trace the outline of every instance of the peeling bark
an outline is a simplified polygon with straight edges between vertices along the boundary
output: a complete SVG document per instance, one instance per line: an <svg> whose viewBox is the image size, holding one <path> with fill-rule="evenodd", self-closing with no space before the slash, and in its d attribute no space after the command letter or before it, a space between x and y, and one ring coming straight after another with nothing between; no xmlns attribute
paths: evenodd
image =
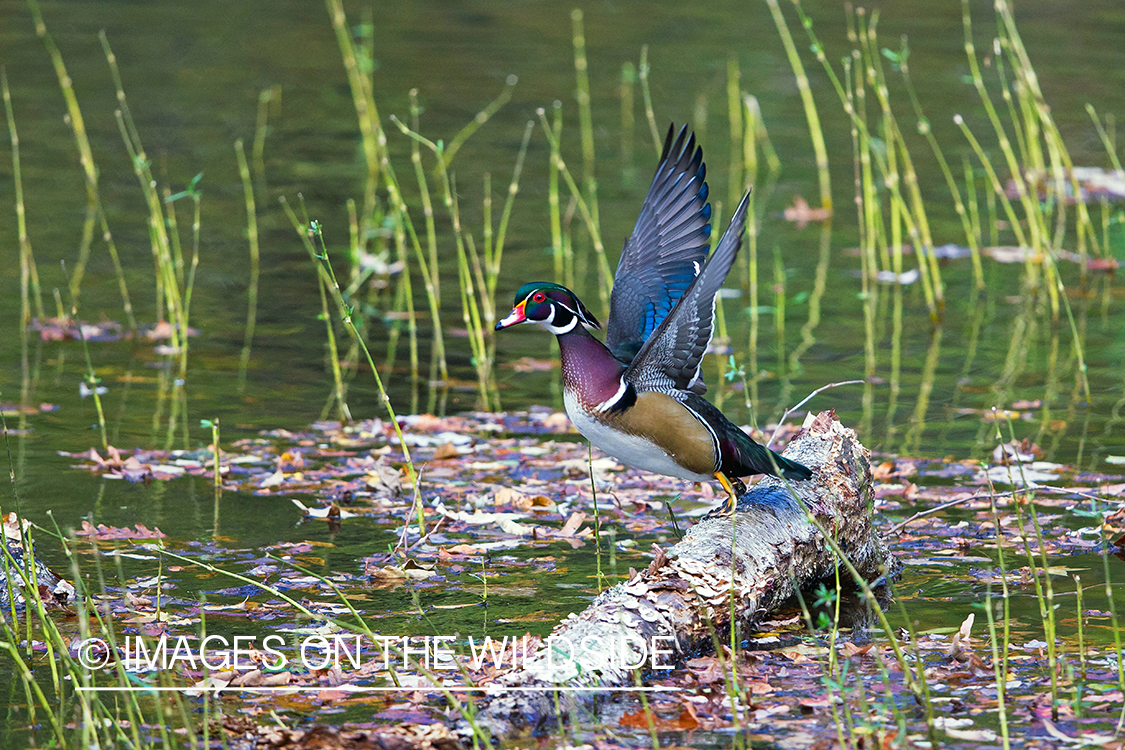
<svg viewBox="0 0 1125 750"><path fill-rule="evenodd" d="M12 608L14 600L15 607L22 608L26 605L28 596L25 588L33 582L37 585L40 599L48 609L65 609L75 603L76 595L73 585L53 572L38 556L32 555L30 560L20 539L6 538L7 554L0 550L0 556L5 557L0 562L0 608L6 611ZM0 536L4 535L4 530L0 530Z"/></svg>
<svg viewBox="0 0 1125 750"><path fill-rule="evenodd" d="M670 664L709 644L712 632L730 628L732 607L738 624L752 625L800 589L834 572L837 561L827 541L807 516L805 507L834 538L859 573L870 582L894 570L895 562L874 528L870 507L872 480L868 451L831 411L809 417L784 454L812 469L812 479L792 484L792 493L782 480L767 476L740 497L735 518L707 517L692 527L680 542L665 552L658 549L650 567L598 596L583 613L569 615L519 668L495 678L487 697L476 703L476 725L500 736L538 727L577 706L591 702L609 688L635 685L637 669L647 673L653 666L653 645L674 653L659 655L659 663ZM527 689L552 686L566 687L572 692ZM467 735L469 726L458 727Z"/></svg>

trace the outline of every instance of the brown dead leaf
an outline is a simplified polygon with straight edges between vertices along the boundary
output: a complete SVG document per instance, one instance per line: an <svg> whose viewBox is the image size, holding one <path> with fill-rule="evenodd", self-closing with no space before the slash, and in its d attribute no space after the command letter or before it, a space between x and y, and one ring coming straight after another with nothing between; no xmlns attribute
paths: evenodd
<svg viewBox="0 0 1125 750"><path fill-rule="evenodd" d="M257 668L239 674L230 684L233 686L244 687L253 687L261 685L263 680L263 673Z"/></svg>
<svg viewBox="0 0 1125 750"><path fill-rule="evenodd" d="M894 463L891 461L885 461L872 469L872 478L877 481L882 481L889 477L894 472Z"/></svg>
<svg viewBox="0 0 1125 750"><path fill-rule="evenodd" d="M681 706L679 715L674 718L663 717L640 709L624 714L619 720L619 725L638 729L648 730L654 725L657 732L686 731L696 729L701 725L695 713Z"/></svg>
<svg viewBox="0 0 1125 750"><path fill-rule="evenodd" d="M1034 400L1025 400L1024 399L1013 401L1010 408L1018 410L1036 409L1042 407L1042 401L1038 399Z"/></svg>
<svg viewBox="0 0 1125 750"><path fill-rule="evenodd" d="M459 544L448 548L442 547L439 551L439 558L443 556L447 557L469 555L477 555L481 553L480 549L467 544Z"/></svg>
<svg viewBox="0 0 1125 750"><path fill-rule="evenodd" d="M962 623L957 633L954 634L948 651L947 656L957 661L964 662L969 660L973 656L971 638L971 629L975 619L975 613L970 613Z"/></svg>
<svg viewBox="0 0 1125 750"><path fill-rule="evenodd" d="M95 527L84 520L81 529L74 531L77 536L87 536L101 541L116 540L127 540L160 539L167 536L156 527L150 530L144 524L136 523L134 529L111 527L101 524Z"/></svg>
<svg viewBox="0 0 1125 750"><path fill-rule="evenodd" d="M447 442L440 445L436 448L433 456L433 460L444 460L458 458L460 455L452 442Z"/></svg>
<svg viewBox="0 0 1125 750"><path fill-rule="evenodd" d="M543 419L540 424L545 428L557 432L570 432L573 428L568 416L563 412L556 412Z"/></svg>
<svg viewBox="0 0 1125 750"><path fill-rule="evenodd" d="M519 373L524 373L548 371L558 366L559 362L555 360L537 359L525 356L504 365Z"/></svg>
<svg viewBox="0 0 1125 750"><path fill-rule="evenodd" d="M385 457L381 457L375 464L367 469L366 485L371 490L377 493L397 495L401 493L402 487L402 476L401 471L391 466Z"/></svg>
<svg viewBox="0 0 1125 750"><path fill-rule="evenodd" d="M762 680L753 680L747 681L742 684L742 688L750 690L753 695L764 695L774 693L774 688L764 679Z"/></svg>
<svg viewBox="0 0 1125 750"><path fill-rule="evenodd" d="M524 493L510 487L505 486L498 489L494 495L494 503L497 505L514 505L518 506L527 497Z"/></svg>
<svg viewBox="0 0 1125 750"><path fill-rule="evenodd" d="M804 229L809 223L828 220L832 215L831 208L812 208L805 199L799 195L794 197L792 205L784 209L783 217L786 221L795 222L798 229Z"/></svg>
<svg viewBox="0 0 1125 750"><path fill-rule="evenodd" d="M398 566L383 566L375 568L370 567L365 571L365 575L369 577L373 586L380 588L393 588L404 584L406 580L406 575L402 568Z"/></svg>
<svg viewBox="0 0 1125 750"><path fill-rule="evenodd" d="M724 681L726 673L718 659L712 656L691 659L686 662L686 666L691 669L697 681L702 685L716 684Z"/></svg>
<svg viewBox="0 0 1125 750"><path fill-rule="evenodd" d="M564 527L560 530L559 535L565 538L573 537L586 519L586 514L582 511L575 511L568 519Z"/></svg>
<svg viewBox="0 0 1125 750"><path fill-rule="evenodd" d="M410 425L403 425L404 427L409 426L411 430L427 432L443 431L445 424L441 418L431 414L421 414L413 417Z"/></svg>

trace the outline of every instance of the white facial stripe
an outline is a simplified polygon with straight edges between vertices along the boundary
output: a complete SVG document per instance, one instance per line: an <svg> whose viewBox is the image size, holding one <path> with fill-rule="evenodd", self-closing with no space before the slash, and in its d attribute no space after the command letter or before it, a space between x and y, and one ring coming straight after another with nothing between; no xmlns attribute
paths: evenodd
<svg viewBox="0 0 1125 750"><path fill-rule="evenodd" d="M550 321L542 321L542 325L548 330L556 335L560 335L572 331L578 323L578 317L572 317L569 323L564 327L557 327L552 325Z"/></svg>
<svg viewBox="0 0 1125 750"><path fill-rule="evenodd" d="M565 304L560 302L555 301L555 304L565 309L569 312L575 317L580 317L576 311Z"/></svg>
<svg viewBox="0 0 1125 750"><path fill-rule="evenodd" d="M570 307L564 303L554 299L550 299L550 315L546 320L538 321L542 326L555 335L560 335L572 331L580 320L580 316ZM565 326L556 326L555 321L557 314L557 308L561 308L570 313L570 320Z"/></svg>

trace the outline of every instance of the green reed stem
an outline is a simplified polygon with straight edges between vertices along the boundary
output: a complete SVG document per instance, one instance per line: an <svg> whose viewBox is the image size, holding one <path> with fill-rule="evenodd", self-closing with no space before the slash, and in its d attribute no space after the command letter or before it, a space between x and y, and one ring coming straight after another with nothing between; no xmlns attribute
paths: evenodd
<svg viewBox="0 0 1125 750"><path fill-rule="evenodd" d="M356 339L368 363L402 451L409 481L413 488L420 535L425 536L424 509L418 500L421 492L417 473L391 401L367 346L357 330L352 318L352 309L346 302L331 265L320 223L314 220L307 225L302 224L287 201L282 199L282 206L314 263L318 274L328 282L328 288L336 303L338 311L350 335Z"/></svg>
<svg viewBox="0 0 1125 750"><path fill-rule="evenodd" d="M743 175L746 164L746 157L743 140L745 133L743 121L743 104L741 94L741 74L737 56L731 55L727 61L727 84L726 88L728 116L730 128L730 147L728 189L729 206L736 207L749 184Z"/></svg>
<svg viewBox="0 0 1125 750"><path fill-rule="evenodd" d="M1076 574L1071 576L1075 584L1076 602L1078 651L1080 663L1080 670L1082 687L1084 690L1087 679L1087 659L1084 634L1083 592L1081 578ZM1081 706L1081 694L1076 696L1076 705Z"/></svg>
<svg viewBox="0 0 1125 750"><path fill-rule="evenodd" d="M1068 174L1074 197L1080 196L1081 192L1070 156L1040 88L1028 54L1016 27L1011 5L1006 0L1002 0L995 5L1000 32L998 38L1010 61L1019 85L1014 87L1021 98L1021 105L1027 110L1028 138L1035 141L1037 150L1041 148L1038 135L1042 131L1042 140L1047 146L1056 183L1055 196L1058 207L1059 223L1056 246L1060 244L1065 227L1066 190L1063 184ZM1076 226L1080 253L1085 255L1086 239L1097 242L1085 201L1077 200L1075 204L1077 216ZM1086 265L1082 264L1082 275L1085 280ZM1057 276L1057 267L1051 270Z"/></svg>
<svg viewBox="0 0 1125 750"><path fill-rule="evenodd" d="M1104 589L1109 611L1114 643L1114 653L1123 654L1123 639L1115 602L1109 558L1112 540L1108 537L1109 531L1104 521L1099 526L1103 545L1100 554L1103 565L1103 576L1105 583ZM1125 692L1125 660L1117 657L1116 662L1118 682L1118 689ZM1116 729L1118 734L1125 730L1125 705L1122 710ZM1095 501L1093 510L1102 516L1102 512ZM1116 503L1108 502L1109 508L1116 508Z"/></svg>
<svg viewBox="0 0 1125 750"><path fill-rule="evenodd" d="M999 566L1003 605L1003 640L997 646L995 614L991 604L991 583L986 600L986 611L989 627L990 643L997 694L999 724L1004 749L1008 750L1010 743L1007 710L1007 684L1009 671L1010 615L1010 599L1007 581L1007 567L1004 559L1003 534L996 503L995 493L990 480L989 485L989 499L991 514L996 534L997 560Z"/></svg>
<svg viewBox="0 0 1125 750"><path fill-rule="evenodd" d="M876 163L880 169L883 183L890 191L892 211L892 235L897 233L896 222L901 221L906 227L916 247L925 247L926 243L912 210L900 191L898 174L895 164L901 153L892 138L897 135L898 130L892 116L886 115L889 108L884 108L884 139L887 143L886 152L873 151ZM833 85L846 112L861 132L861 144L871 150L871 143L866 118L861 116L863 110L856 107L864 103L857 97L852 99L827 59L823 47L814 33L811 19L805 14L798 0L794 2L801 22L812 44L813 50ZM931 269L919 255L919 270L923 283L923 290L933 321L939 320L937 300L929 279ZM866 29L861 26L861 43L868 61L868 73L877 91L876 77L878 69L873 67ZM901 252L901 242L895 239L893 244L897 252ZM882 235L869 227L869 236L878 237ZM873 206L868 216L878 218ZM768 0L771 4L776 5L777 0ZM778 16L780 23L784 24L784 19ZM862 77L857 75L857 82Z"/></svg>
<svg viewBox="0 0 1125 750"><path fill-rule="evenodd" d="M162 200L169 239L171 244L173 275L177 288L182 287L184 280L184 266L182 245L176 212L174 203L170 199L172 194L169 187L165 186L162 192Z"/></svg>
<svg viewBox="0 0 1125 750"><path fill-rule="evenodd" d="M961 116L956 114L953 119L954 123L959 126L984 169L991 188L989 192L999 200L1010 225L1011 231L1015 234L1016 240L1020 247L1027 249L1030 247L1026 235L1002 184L983 148ZM994 227L996 222L990 222Z"/></svg>
<svg viewBox="0 0 1125 750"><path fill-rule="evenodd" d="M914 666L915 674L899 643L894 630L885 612L879 603L870 584L859 572L832 535L812 511L802 505L807 520L814 526L838 560L847 570L861 590L863 598L873 609L882 628L888 639L906 682L906 687L910 690L925 712L928 729L932 739L934 734L933 709L928 686L924 671L924 661L919 654L915 654Z"/></svg>
<svg viewBox="0 0 1125 750"><path fill-rule="evenodd" d="M648 46L644 45L641 49L638 71L646 117L649 127L655 151L658 156L662 151L662 142L654 113L649 81L650 66L648 60Z"/></svg>
<svg viewBox="0 0 1125 750"><path fill-rule="evenodd" d="M238 138L235 142L235 149L238 162L239 172L243 187L247 221L247 233L250 255L250 275L248 291L248 309L244 343L240 358L239 382L244 387L256 322L260 263L259 239L256 212L256 205L251 176L242 140Z"/></svg>
<svg viewBox="0 0 1125 750"><path fill-rule="evenodd" d="M182 348L182 340L186 335L186 324L183 318L180 278L182 274L182 259L179 265L181 269L179 276L169 233L170 223L166 212L169 208L158 192L152 170L130 110L115 56L109 44L106 34L102 31L99 36L115 88L118 105L115 116L122 139L131 160L148 209L148 226L156 279L157 320L162 321L165 304L172 321L171 345L176 348Z"/></svg>
<svg viewBox="0 0 1125 750"><path fill-rule="evenodd" d="M824 673L821 677L821 683L824 687L827 697L838 744L840 748L848 748L847 738L851 735L839 714L838 705L846 705L843 695L843 687L837 680L833 671L835 663L835 659L830 649L826 661ZM802 591L794 584L794 589L806 627L811 638L816 638L817 627L813 622L809 608Z"/></svg>
<svg viewBox="0 0 1125 750"><path fill-rule="evenodd" d="M783 373L785 364L784 352L785 344L786 281L786 274L779 247L775 245L774 250L773 276L774 280L774 315L777 355L779 371Z"/></svg>
<svg viewBox="0 0 1125 750"><path fill-rule="evenodd" d="M97 412L103 450L108 449L108 442L104 412L98 389L100 382L96 375L93 367L88 345L81 322L78 319L78 309L77 300L72 293L70 297L71 307L70 317L78 332L79 339L82 345L86 366L86 381L94 401ZM66 268L65 261L60 262L64 276L67 280L69 289L70 276Z"/></svg>
<svg viewBox="0 0 1125 750"><path fill-rule="evenodd" d="M1026 531L1023 510L1018 496L1014 496L1012 502L1019 525L1029 569L1035 589L1047 647L1051 686L1052 716L1057 718L1059 699L1057 646L1055 642L1057 629L1055 618L1054 595L1049 564L1035 505L1019 457L1011 457L1008 464L1009 482L1015 486L1022 485L1025 489L1024 493L1038 546L1040 570L1036 570L1036 563ZM1016 444L1013 426L1009 417L1007 423L1012 444ZM1014 478L1011 465L1014 461L1018 467L1019 481ZM1001 440L999 419L997 419L997 439ZM994 419L998 416L994 408Z"/></svg>
<svg viewBox="0 0 1125 750"><path fill-rule="evenodd" d="M486 289L480 260L470 235L463 231L458 203L450 175L445 166L442 144L431 141L408 127L392 115L391 120L407 136L431 150L435 156L442 185L444 204L450 215L456 247L462 305L462 316L468 331L478 376L478 390L484 411L490 410L489 385L492 365L485 340L490 331L486 331L482 321L482 308L487 314L493 302L485 295Z"/></svg>
<svg viewBox="0 0 1125 750"><path fill-rule="evenodd" d="M88 207L88 218L91 213L97 215L116 273L124 311L130 331L137 332L137 324L134 316L122 265L106 219L106 215L101 203L98 185L98 174L93 158L83 119L72 84L61 54L47 30L37 0L27 0L34 20L37 35L43 42L52 62L68 111L68 122L74 135L79 154L79 158L86 180ZM83 265L75 269L71 282L71 295L77 298L84 269Z"/></svg>
<svg viewBox="0 0 1125 750"><path fill-rule="evenodd" d="M507 235L507 231L515 198L519 191L520 180L525 159L534 127L534 120L528 120L516 160L497 232L493 252L488 260L487 275L487 296L490 300L494 300L501 267L501 263ZM487 323L492 324L493 320L489 319Z"/></svg>
<svg viewBox="0 0 1125 750"><path fill-rule="evenodd" d="M585 195L595 225L600 226L597 193L597 181L595 173L595 155L590 96L590 89L583 23L583 12L576 8L571 13L573 37L574 60L576 76L576 98L578 106L579 122L583 155Z"/></svg>
<svg viewBox="0 0 1125 750"><path fill-rule="evenodd" d="M357 117L363 148L366 170L360 240L364 248L373 228L372 223L375 213L382 160L380 118L374 97L371 71L374 67L373 62L369 57L366 61L366 67L360 64L360 58L341 0L326 0L326 5L336 37L347 76Z"/></svg>
<svg viewBox="0 0 1125 750"><path fill-rule="evenodd" d="M998 144L1005 159L1030 231L1029 242L1022 239L1022 229L1014 221L1012 228L1020 239L1021 246L1047 254L1051 253L1042 214L1038 209L1037 202L1028 187L1025 177L1000 117L987 91L977 58L972 37L971 15L967 0L962 1L963 24L965 36L965 50L974 84L998 140ZM1026 267L1029 285L1037 287L1039 275L1029 252ZM1057 289L1054 284L1048 284L1054 318L1058 316L1058 300ZM1001 188L996 194L1006 204L1006 209L1011 213L1006 194ZM979 144L973 143L974 151L978 151L978 159L983 151L979 149ZM992 176L991 165L986 163L986 168ZM1048 272L1054 272L1053 265L1047 267ZM1015 124L1018 132L1019 124L1018 120ZM964 130L968 130L958 121Z"/></svg>
<svg viewBox="0 0 1125 750"><path fill-rule="evenodd" d="M331 282L330 288L339 308L343 313L343 320L349 331L361 347L375 378L378 389L402 449L409 479L414 491L419 531L421 536L425 536L424 510L420 501L420 487L417 473L411 458L409 448L404 438L392 405L367 346L358 333L351 316L351 309L346 304L329 259L327 249L319 223L315 221L309 225L308 231L314 233L320 245L321 255L313 258L323 260L317 267L326 270Z"/></svg>
<svg viewBox="0 0 1125 750"><path fill-rule="evenodd" d="M429 266L432 275L433 295L440 311L441 300L440 279L440 266L438 257L435 216L428 181L421 160L420 141L411 138L411 159L419 189L419 193L422 204L426 227L427 243L429 254ZM414 132L420 132L420 118L421 108L418 102L417 89L413 89L409 92L410 100L411 127ZM435 326L440 326L440 321L435 317Z"/></svg>
<svg viewBox="0 0 1125 750"><path fill-rule="evenodd" d="M280 108L282 88L278 83L264 89L259 93L259 97L255 128L255 133L252 146L252 164L256 179L258 200L264 205L266 198L267 185L266 180L264 154L266 139L269 132L269 114L271 106L276 109Z"/></svg>
<svg viewBox="0 0 1125 750"><path fill-rule="evenodd" d="M394 210L391 215L393 222L393 231L397 258L403 268L398 285L402 291L408 323L411 374L412 380L417 381L419 376L418 331L414 302L411 274L408 259L406 233L401 214ZM388 184L392 179L388 176Z"/></svg>
<svg viewBox="0 0 1125 750"><path fill-rule="evenodd" d="M551 145L551 151L558 170L566 182L581 214L591 237L598 262L599 280L599 293L603 304L604 312L608 312L610 294L613 282L613 274L609 266L598 226L574 179L561 156L557 140L555 139L553 130L547 121L544 108L539 108L537 112L543 128Z"/></svg>
<svg viewBox="0 0 1125 750"><path fill-rule="evenodd" d="M563 121L561 102L555 101L553 107L553 123L551 127L553 136L550 141L548 184L548 203L551 231L555 283L565 284L566 274L562 229L561 210L559 196L559 164L561 160L558 152Z"/></svg>
<svg viewBox="0 0 1125 750"><path fill-rule="evenodd" d="M588 469L594 514L595 555L596 557L596 574L599 595L603 589L603 582L605 578L602 569L600 535L600 518L592 455L592 445L587 441L588 455Z"/></svg>
<svg viewBox="0 0 1125 750"><path fill-rule="evenodd" d="M482 110L453 137L445 148L443 157L446 170L450 166L455 155L467 139L472 135L511 99L514 88L518 82L518 77L513 74L506 77L505 85L500 94Z"/></svg>
<svg viewBox="0 0 1125 750"><path fill-rule="evenodd" d="M1111 165L1120 174L1125 173L1120 160L1116 152L1116 147L1106 130L1098 116L1095 109L1091 104L1087 103L1086 110L1091 118L1099 137L1102 142L1105 149Z"/></svg>
<svg viewBox="0 0 1125 750"><path fill-rule="evenodd" d="M433 352L438 366L439 376L442 381L448 381L448 372L440 310L440 300L437 287L438 279L437 268L428 261L410 217L401 189L394 171L386 157L385 141L382 150L384 160L381 166L386 179L386 186L395 219L396 231L403 230L409 236L426 292L433 328ZM431 252L431 259L436 261L436 237L434 233L432 207L429 202L428 191L423 191L423 206L430 206L427 218L427 230L430 234ZM420 166L420 157L416 164L416 175Z"/></svg>
<svg viewBox="0 0 1125 750"><path fill-rule="evenodd" d="M983 241L983 234L975 174L971 162L967 156L962 156L966 194L966 202L968 209L968 220L975 243L979 247Z"/></svg>
<svg viewBox="0 0 1125 750"><path fill-rule="evenodd" d="M763 119L758 98L744 92L743 101L747 111L747 137L744 141L744 148L749 152L751 145L750 140L755 141L765 157L769 171L773 176L781 170L781 162L773 146ZM749 138L752 133L754 138Z"/></svg>
<svg viewBox="0 0 1125 750"><path fill-rule="evenodd" d="M634 160L635 116L635 90L637 79L636 68L632 61L625 61L622 65L619 92L621 106L620 110L621 120L621 160L627 171L632 168Z"/></svg>
<svg viewBox="0 0 1125 750"><path fill-rule="evenodd" d="M328 354L333 374L334 390L338 413L338 417L342 426L347 424L352 420L346 400L346 387L344 383L336 341L332 317L329 310L326 288L327 282L322 276L318 276L318 285L322 306L322 314L325 321L328 346Z"/></svg>
<svg viewBox="0 0 1125 750"><path fill-rule="evenodd" d="M864 51L868 82L875 93L882 112L888 170L894 178L889 186L895 199L892 203L892 231L895 254L894 273L902 274L900 220L905 223L913 242L922 287L933 321L939 319L945 304L939 269L933 250L933 243L915 169L896 117L890 103L890 97L877 40L878 13L873 13L868 23L860 26L860 36ZM902 171L901 180L906 186L909 204L899 194L899 163ZM905 47L898 59L905 60L909 53Z"/></svg>
<svg viewBox="0 0 1125 750"><path fill-rule="evenodd" d="M1065 289L1053 258L1053 252L1048 248L1043 248L1045 261L1052 272L1052 278L1048 284L1048 288L1055 291L1051 297L1053 317L1057 317L1058 303L1060 299L1072 333L1075 350L1078 361L1078 379L1088 401L1090 394L1087 368L1084 355L1084 348ZM992 193L999 197L1021 247L1028 248L1020 223L997 175L984 153L980 144L959 115L955 115L954 122L959 126L983 165L992 187ZM1032 263L1030 252L1028 264Z"/></svg>
<svg viewBox="0 0 1125 750"><path fill-rule="evenodd" d="M37 314L41 321L45 319L45 315L38 273L27 229L18 138L5 66L0 66L0 80L11 145L18 238L20 251L21 305L21 327L26 326L31 317L31 298L34 298Z"/></svg>
<svg viewBox="0 0 1125 750"><path fill-rule="evenodd" d="M777 0L767 0L773 18L784 47L800 93L815 153L820 189L821 207L828 209L832 208L831 190L828 157L822 129L809 81L792 37Z"/></svg>

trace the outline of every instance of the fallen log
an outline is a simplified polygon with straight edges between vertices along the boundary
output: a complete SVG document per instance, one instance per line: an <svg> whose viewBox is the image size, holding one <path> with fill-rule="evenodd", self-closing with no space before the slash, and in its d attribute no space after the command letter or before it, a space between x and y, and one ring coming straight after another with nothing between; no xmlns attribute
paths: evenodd
<svg viewBox="0 0 1125 750"><path fill-rule="evenodd" d="M542 728L549 722L612 691L606 689L635 685L637 669L645 674L710 646L712 633L731 627L732 597L735 626L751 626L799 590L833 573L839 561L806 510L826 529L861 576L870 582L895 571L896 563L874 528L871 510L872 478L868 452L830 410L807 420L784 454L812 469L812 479L787 485L780 479L767 476L740 497L735 518L707 517L692 527L681 541L666 552L658 550L650 567L599 595L584 612L567 617L520 666L491 680L487 696L476 702L475 724L497 736ZM457 728L464 737L473 732L465 722Z"/></svg>

